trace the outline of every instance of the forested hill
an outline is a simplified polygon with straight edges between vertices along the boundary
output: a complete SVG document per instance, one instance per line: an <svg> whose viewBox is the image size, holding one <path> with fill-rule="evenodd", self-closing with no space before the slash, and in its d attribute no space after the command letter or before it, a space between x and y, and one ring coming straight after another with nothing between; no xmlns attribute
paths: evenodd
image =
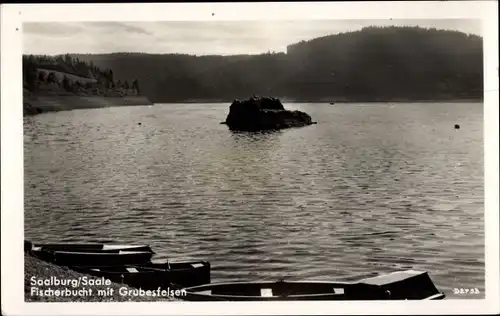
<svg viewBox="0 0 500 316"><path fill-rule="evenodd" d="M51 56L41 55L23 55L23 86L25 93L30 93L36 95L65 96L77 95L82 96L108 96L119 97L132 95L137 97L140 93L139 84L137 80L131 81L130 85L127 80L115 80L112 69L102 69L91 62L93 61L85 61L66 55Z"/></svg>
<svg viewBox="0 0 500 316"><path fill-rule="evenodd" d="M482 37L457 32L413 27L368 27L358 31L322 37L288 46L287 53L270 53L259 55L217 56L196 56L175 54L159 55L136 53L120 53L100 55L72 55L82 60L87 60L102 68L113 68L115 77L122 80L128 78L138 78L141 83L141 92L155 102L206 101L228 101L238 98L246 98L251 95L270 95L288 100L309 101L441 100L464 99L482 99L483 75Z"/></svg>

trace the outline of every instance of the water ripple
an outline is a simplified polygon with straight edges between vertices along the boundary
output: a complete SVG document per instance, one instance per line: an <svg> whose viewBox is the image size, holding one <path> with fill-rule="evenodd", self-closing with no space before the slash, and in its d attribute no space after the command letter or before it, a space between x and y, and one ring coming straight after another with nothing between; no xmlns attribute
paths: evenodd
<svg viewBox="0 0 500 316"><path fill-rule="evenodd" d="M280 279L352 280L401 269L427 269L440 289L453 298L453 287L478 287L484 294L484 233L482 104L426 104L331 106L327 104L290 104L311 114L320 123L314 126L271 133L232 133L218 123L227 115L227 105L168 105L84 110L46 114L25 119L25 238L48 241L127 242L152 244L159 259L184 260L211 260L214 281ZM463 128L456 132L453 127L460 117Z"/></svg>

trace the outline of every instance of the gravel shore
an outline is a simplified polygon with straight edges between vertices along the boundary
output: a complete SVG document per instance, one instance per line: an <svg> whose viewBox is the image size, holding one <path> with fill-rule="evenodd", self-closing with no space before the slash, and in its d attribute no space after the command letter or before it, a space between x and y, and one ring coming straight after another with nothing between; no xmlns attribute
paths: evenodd
<svg viewBox="0 0 500 316"><path fill-rule="evenodd" d="M173 301L178 300L170 296L127 295L123 295L124 289L128 294L128 290L135 290L131 292L138 292L133 288L119 283L98 284L103 283L103 279L79 273L69 269L70 268L55 265L25 254L25 302L134 302ZM75 287L76 284L55 285L55 280L59 281L68 280L71 282L79 282L73 280L84 280L88 280L87 285L81 284ZM53 284L35 285L31 284L36 281ZM49 296L41 296L42 292Z"/></svg>

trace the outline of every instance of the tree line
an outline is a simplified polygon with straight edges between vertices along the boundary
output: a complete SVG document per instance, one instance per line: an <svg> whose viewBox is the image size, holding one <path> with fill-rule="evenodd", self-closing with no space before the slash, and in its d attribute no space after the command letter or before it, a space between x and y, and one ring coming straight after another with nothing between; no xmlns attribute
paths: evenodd
<svg viewBox="0 0 500 316"><path fill-rule="evenodd" d="M152 102L174 102L194 100L222 100L227 101L238 98L246 98L254 94L281 97L289 99L313 101L327 99L338 100L366 101L400 99L417 100L483 98L483 42L480 36L470 35L455 31L429 29L417 27L368 27L358 31L327 36L289 45L286 53L269 53L257 55L215 56L199 56L180 54L119 53L94 55L71 55L79 60L84 60L100 67L115 69L115 77L123 80L127 78L138 78L142 84L142 91Z"/></svg>
<svg viewBox="0 0 500 316"><path fill-rule="evenodd" d="M136 78L131 84L126 80L123 81L119 79L115 81L114 74L111 68L104 68L104 70L94 64L92 60L82 60L73 57L69 54L53 56L43 55L23 55L23 77L24 87L31 91L36 92L40 84L49 84L53 83L60 84L67 92L75 92L80 89L89 89L99 87L106 89L122 88L126 90L133 89L139 92L139 82ZM61 80L57 79L56 72L65 74ZM68 75L77 77L68 78Z"/></svg>

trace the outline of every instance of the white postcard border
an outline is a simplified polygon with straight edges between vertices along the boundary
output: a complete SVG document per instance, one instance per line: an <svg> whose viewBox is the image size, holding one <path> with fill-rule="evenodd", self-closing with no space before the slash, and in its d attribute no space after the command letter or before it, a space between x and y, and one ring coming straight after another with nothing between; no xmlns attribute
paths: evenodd
<svg viewBox="0 0 500 316"><path fill-rule="evenodd" d="M2 204L1 208L2 264L2 312L8 315L52 315L56 314L79 315L130 315L134 314L159 315L222 315L301 314L305 315L328 314L471 314L498 313L500 309L498 301L499 294L499 186L498 71L498 1L450 1L428 2L409 1L407 2L276 3L132 4L59 4L1 5L1 142ZM485 85L484 116L485 176L485 233L486 237L485 264L486 273L485 300L408 301L398 302L377 301L373 302L260 302L243 303L229 302L213 303L189 302L119 303L24 303L23 214L23 151L22 86L21 58L22 52L22 22L89 21L230 21L253 20L364 19L392 19L478 19L482 20L485 59L484 70Z"/></svg>

